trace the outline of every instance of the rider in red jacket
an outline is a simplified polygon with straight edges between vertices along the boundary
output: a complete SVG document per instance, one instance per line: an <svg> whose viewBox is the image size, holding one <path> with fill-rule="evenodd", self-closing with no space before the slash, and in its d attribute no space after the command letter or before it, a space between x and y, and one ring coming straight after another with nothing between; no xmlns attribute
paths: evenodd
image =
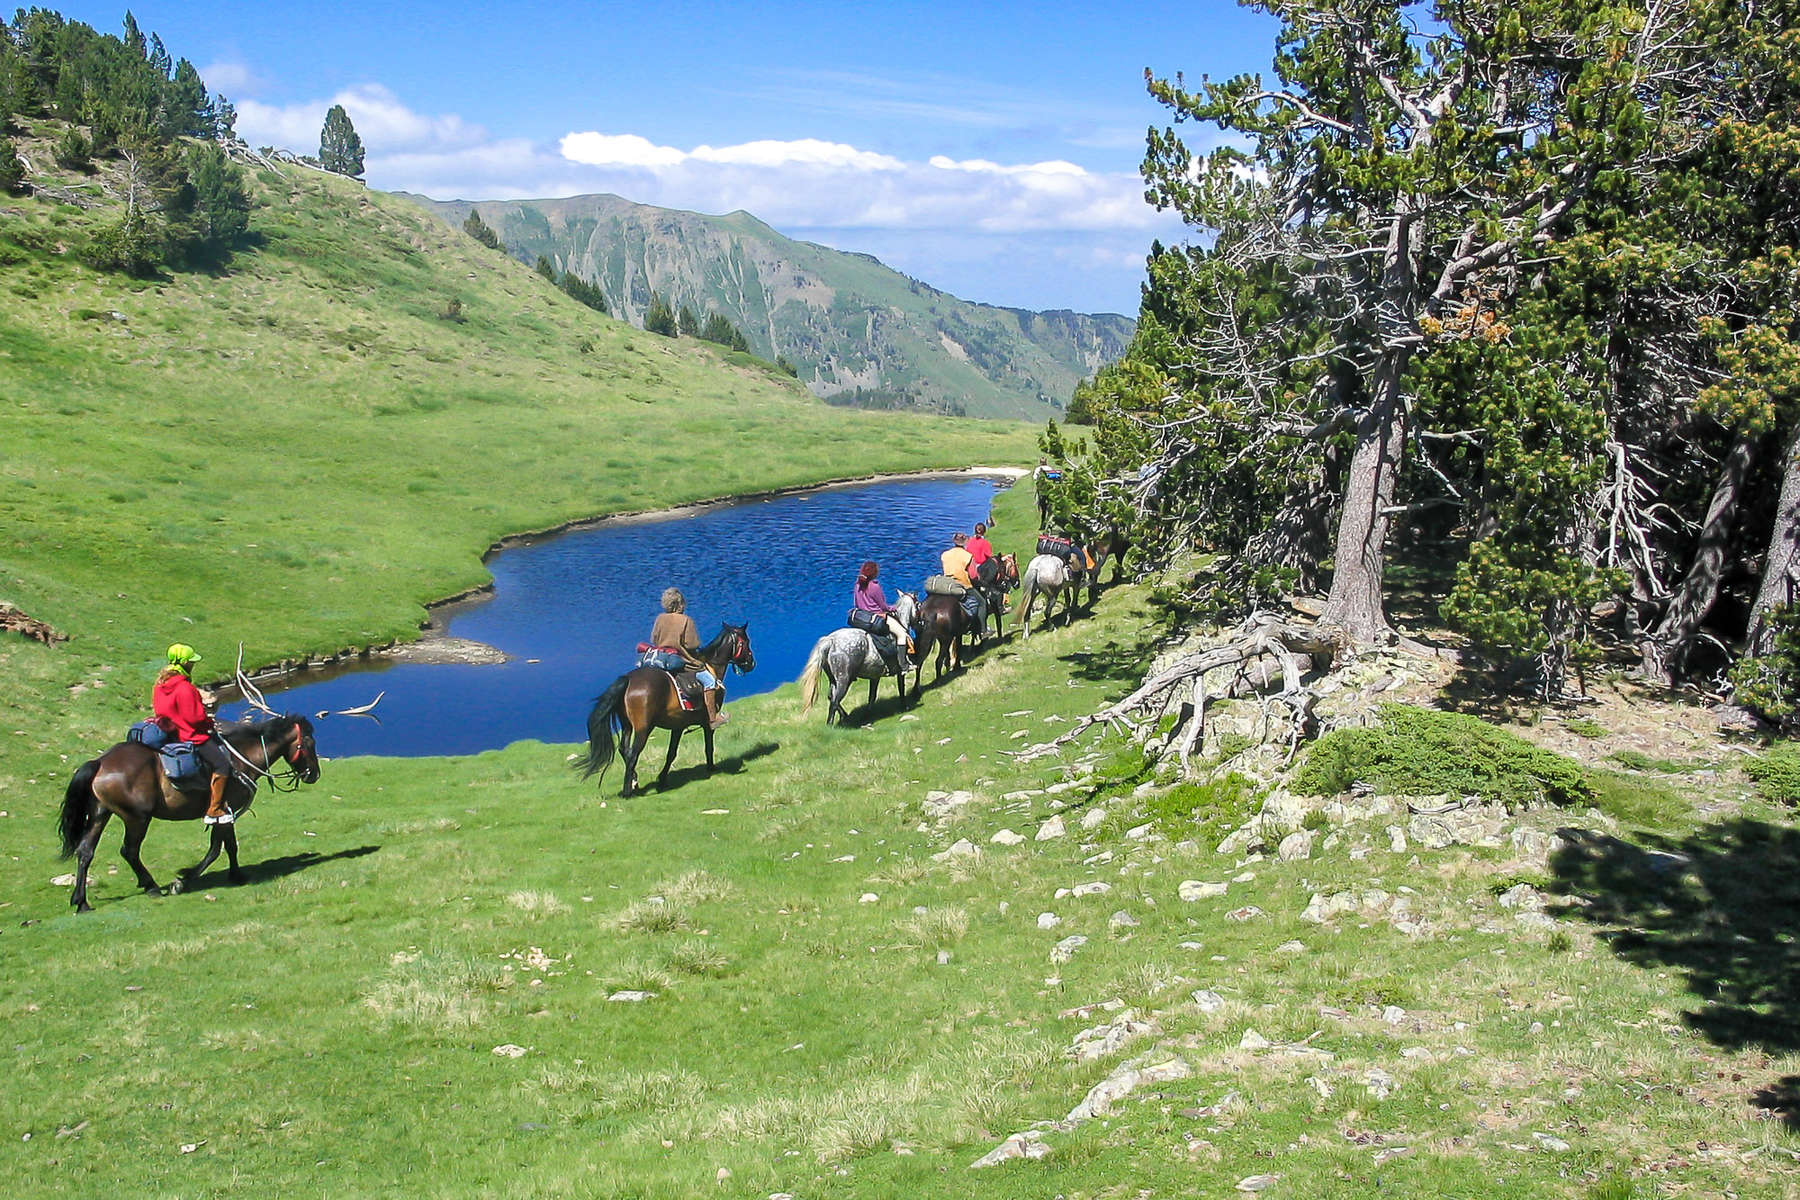
<svg viewBox="0 0 1800 1200"><path fill-rule="evenodd" d="M211 770L209 806L205 818L206 824L231 824L235 817L225 803L225 791L232 774L226 753L215 734L214 723L198 690L190 678L192 665L202 657L189 646L178 642L168 649L168 665L159 673L153 689L153 712L159 723L171 731L175 739L193 743L201 759Z"/></svg>

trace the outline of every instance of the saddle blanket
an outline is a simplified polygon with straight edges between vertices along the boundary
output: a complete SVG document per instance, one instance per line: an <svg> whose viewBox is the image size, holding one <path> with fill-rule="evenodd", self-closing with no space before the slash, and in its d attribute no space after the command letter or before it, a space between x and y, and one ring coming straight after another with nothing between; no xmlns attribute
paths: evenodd
<svg viewBox="0 0 1800 1200"><path fill-rule="evenodd" d="M676 672L664 670L670 679L683 711L693 711L699 700L700 687L691 675L686 682Z"/></svg>

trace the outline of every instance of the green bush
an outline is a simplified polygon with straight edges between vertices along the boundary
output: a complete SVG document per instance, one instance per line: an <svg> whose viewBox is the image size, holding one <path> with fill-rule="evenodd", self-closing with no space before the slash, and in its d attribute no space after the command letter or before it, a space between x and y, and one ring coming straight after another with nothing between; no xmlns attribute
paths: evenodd
<svg viewBox="0 0 1800 1200"><path fill-rule="evenodd" d="M1146 801L1146 813L1162 832L1173 838L1193 838L1210 846L1215 844L1245 823L1259 809L1262 793L1254 781L1239 773L1233 772L1204 783L1182 783Z"/></svg>
<svg viewBox="0 0 1800 1200"><path fill-rule="evenodd" d="M1800 802L1800 742L1783 742L1775 745L1765 754L1747 761L1745 772L1756 782L1759 792L1767 799L1773 802L1792 805Z"/></svg>
<svg viewBox="0 0 1800 1200"><path fill-rule="evenodd" d="M1582 737L1592 739L1606 736L1607 730L1592 719L1584 717L1577 717L1564 721L1564 727L1571 732Z"/></svg>
<svg viewBox="0 0 1800 1200"><path fill-rule="evenodd" d="M0 133L0 193L10 193L22 190L25 182L25 175L22 161L18 158L15 146L9 138Z"/></svg>
<svg viewBox="0 0 1800 1200"><path fill-rule="evenodd" d="M1532 803L1591 803L1595 795L1586 774L1577 764L1473 717L1397 705L1383 705L1378 728L1337 730L1317 740L1292 782L1294 792L1307 795L1337 795L1359 782L1374 786L1380 793L1412 795L1472 795L1513 808Z"/></svg>
<svg viewBox="0 0 1800 1200"><path fill-rule="evenodd" d="M1774 635L1772 649L1768 654L1741 658L1730 671L1734 700L1767 721L1781 726L1792 723L1800 712L1800 606L1784 605L1770 611L1769 623Z"/></svg>
<svg viewBox="0 0 1800 1200"><path fill-rule="evenodd" d="M70 125L53 145L53 158L58 166L71 170L89 170L94 147L78 127Z"/></svg>
<svg viewBox="0 0 1800 1200"><path fill-rule="evenodd" d="M164 263L162 232L141 215L127 215L116 222L104 226L97 231L82 255L88 264L102 270L117 271L136 278L148 278L156 275Z"/></svg>

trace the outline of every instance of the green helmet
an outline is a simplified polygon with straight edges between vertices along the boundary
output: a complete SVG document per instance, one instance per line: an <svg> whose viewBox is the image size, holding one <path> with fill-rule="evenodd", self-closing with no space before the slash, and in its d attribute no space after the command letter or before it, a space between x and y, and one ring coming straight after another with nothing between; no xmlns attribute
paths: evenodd
<svg viewBox="0 0 1800 1200"><path fill-rule="evenodd" d="M168 663L172 666L184 669L203 657L190 646L184 643L171 644L167 652Z"/></svg>

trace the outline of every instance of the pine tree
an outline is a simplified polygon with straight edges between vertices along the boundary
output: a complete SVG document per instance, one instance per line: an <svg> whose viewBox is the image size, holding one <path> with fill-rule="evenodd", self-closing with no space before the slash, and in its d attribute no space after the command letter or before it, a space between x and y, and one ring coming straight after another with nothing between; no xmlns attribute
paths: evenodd
<svg viewBox="0 0 1800 1200"><path fill-rule="evenodd" d="M504 243L497 232L482 220L477 210L471 209L463 225L463 231L481 244L491 249L505 251Z"/></svg>
<svg viewBox="0 0 1800 1200"><path fill-rule="evenodd" d="M534 268L538 274L548 281L554 284L557 278L557 273L554 265L547 256L539 255Z"/></svg>
<svg viewBox="0 0 1800 1200"><path fill-rule="evenodd" d="M564 272L558 281L559 288L573 299L603 314L608 313L609 309L604 294L598 286L590 284L571 273Z"/></svg>
<svg viewBox="0 0 1800 1200"><path fill-rule="evenodd" d="M660 294L653 292L645 314L643 328L647 331L671 338L677 336L677 327L675 314Z"/></svg>
<svg viewBox="0 0 1800 1200"><path fill-rule="evenodd" d="M347 113L341 105L333 105L327 114L322 129L318 163L327 171L358 179L364 175L364 147Z"/></svg>
<svg viewBox="0 0 1800 1200"><path fill-rule="evenodd" d="M187 157L187 169L194 196L190 224L194 235L189 257L197 261L215 262L225 258L249 229L250 198L243 171L228 161L217 144L201 143L191 147Z"/></svg>
<svg viewBox="0 0 1800 1200"><path fill-rule="evenodd" d="M677 332L683 336L698 336L701 331L701 326L697 316L692 308L684 302L677 311Z"/></svg>
<svg viewBox="0 0 1800 1200"><path fill-rule="evenodd" d="M0 193L13 193L23 190L25 178L24 167L17 154L13 142L4 133L0 131Z"/></svg>

